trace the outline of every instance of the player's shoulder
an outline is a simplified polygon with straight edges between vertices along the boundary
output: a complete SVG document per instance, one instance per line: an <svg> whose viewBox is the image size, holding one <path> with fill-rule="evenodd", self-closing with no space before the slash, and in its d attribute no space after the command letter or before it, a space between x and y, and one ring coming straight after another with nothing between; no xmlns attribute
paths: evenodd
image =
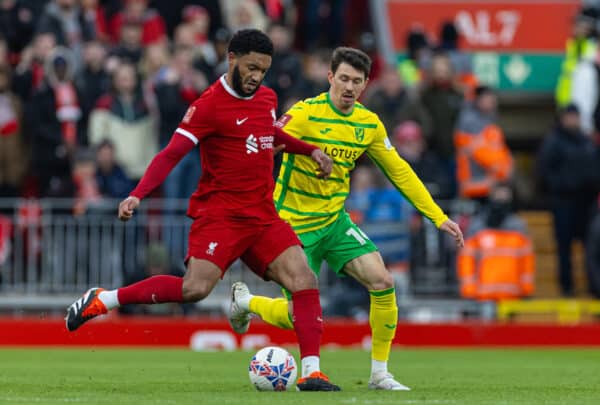
<svg viewBox="0 0 600 405"><path fill-rule="evenodd" d="M254 98L257 99L261 99L270 101L276 103L277 101L277 95L273 89L264 85L261 85L258 90L255 94Z"/></svg>

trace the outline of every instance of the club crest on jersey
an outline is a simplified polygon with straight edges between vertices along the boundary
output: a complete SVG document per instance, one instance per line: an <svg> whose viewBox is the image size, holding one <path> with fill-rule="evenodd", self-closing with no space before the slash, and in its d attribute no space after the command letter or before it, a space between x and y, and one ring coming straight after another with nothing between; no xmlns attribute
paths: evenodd
<svg viewBox="0 0 600 405"><path fill-rule="evenodd" d="M356 128L354 129L355 133L355 137L358 142L362 142L364 139L364 128Z"/></svg>
<svg viewBox="0 0 600 405"><path fill-rule="evenodd" d="M209 246L206 252L207 254L212 256L213 255L215 250L218 245L218 242L211 242L210 241Z"/></svg>
<svg viewBox="0 0 600 405"><path fill-rule="evenodd" d="M292 116L288 114L284 114L276 121L274 125L278 127L279 128L283 128L292 118Z"/></svg>
<svg viewBox="0 0 600 405"><path fill-rule="evenodd" d="M186 112L182 120L185 124L189 123L196 109L196 107L194 106L190 106Z"/></svg>

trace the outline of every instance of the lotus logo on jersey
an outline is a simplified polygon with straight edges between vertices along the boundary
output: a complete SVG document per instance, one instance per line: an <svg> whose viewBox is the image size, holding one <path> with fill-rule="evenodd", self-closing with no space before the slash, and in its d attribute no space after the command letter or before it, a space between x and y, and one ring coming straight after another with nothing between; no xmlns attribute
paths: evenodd
<svg viewBox="0 0 600 405"><path fill-rule="evenodd" d="M256 137L252 134L250 134L247 138L246 140L246 144L247 154L256 153L258 153L258 142Z"/></svg>
<svg viewBox="0 0 600 405"><path fill-rule="evenodd" d="M213 255L215 250L218 245L218 242L210 242L209 245L209 247L206 252L207 254L212 256Z"/></svg>

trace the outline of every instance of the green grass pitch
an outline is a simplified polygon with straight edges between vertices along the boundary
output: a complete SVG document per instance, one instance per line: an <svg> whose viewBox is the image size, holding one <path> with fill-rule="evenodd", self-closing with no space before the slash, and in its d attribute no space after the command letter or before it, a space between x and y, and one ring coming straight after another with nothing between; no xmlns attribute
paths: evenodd
<svg viewBox="0 0 600 405"><path fill-rule="evenodd" d="M253 352L235 352L197 353L183 350L31 349L0 349L0 404L108 404L113 405L194 404L235 404L248 405L269 403L318 405L353 404L600 404L600 350L584 349L510 349L394 350L390 369L402 383L412 388L411 392L377 392L366 390L370 363L368 352L355 350L323 351L321 368L344 390L338 393L256 392L249 382L246 370Z"/></svg>

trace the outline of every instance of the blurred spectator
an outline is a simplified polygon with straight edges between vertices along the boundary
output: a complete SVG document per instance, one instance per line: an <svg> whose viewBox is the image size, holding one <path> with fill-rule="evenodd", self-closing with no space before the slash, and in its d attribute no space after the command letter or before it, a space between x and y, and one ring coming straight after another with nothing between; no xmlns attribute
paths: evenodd
<svg viewBox="0 0 600 405"><path fill-rule="evenodd" d="M115 14L109 22L109 32L114 44L123 40L122 26L129 22L136 22L140 27L140 40L142 45L147 45L167 40L165 22L157 11L148 7L148 0L124 0L124 6L123 10Z"/></svg>
<svg viewBox="0 0 600 405"><path fill-rule="evenodd" d="M587 271L589 283L589 292L596 298L600 298L600 198L599 201L595 216L590 226L588 240L586 246L586 257Z"/></svg>
<svg viewBox="0 0 600 405"><path fill-rule="evenodd" d="M284 111L282 108L283 101L300 92L303 82L302 62L299 54L292 49L293 37L293 32L287 27L277 24L272 24L267 33L273 42L274 50L271 66L266 75L265 79L265 83L275 91L279 99L279 107L278 116Z"/></svg>
<svg viewBox="0 0 600 405"><path fill-rule="evenodd" d="M95 175L98 188L102 196L110 198L126 198L134 187L133 182L128 178L123 170L117 163L115 159L115 148L113 143L105 139L96 146L96 160L97 170Z"/></svg>
<svg viewBox="0 0 600 405"><path fill-rule="evenodd" d="M220 28L215 34L215 38L214 43L218 61L214 69L214 77L210 80L215 80L223 74L227 72L228 66L227 56L228 54L228 44L231 37L231 32L225 28Z"/></svg>
<svg viewBox="0 0 600 405"><path fill-rule="evenodd" d="M379 79L380 76L386 67L386 63L384 58L380 52L377 46L376 39L375 35L371 32L364 32L360 34L358 40L359 44L358 48L367 54L371 59L372 63L369 78L370 83Z"/></svg>
<svg viewBox="0 0 600 405"><path fill-rule="evenodd" d="M117 161L123 168L128 176L136 181L140 179L151 159L157 151L157 136L153 120L139 88L137 74L134 66L129 64L121 64L114 73L112 80L113 90L101 97L91 114L89 124L89 135L90 144L95 145L106 139L110 140L115 146Z"/></svg>
<svg viewBox="0 0 600 405"><path fill-rule="evenodd" d="M430 69L425 80L421 97L423 105L428 112L433 124L431 135L427 140L429 148L441 158L454 179L455 168L454 137L453 133L459 116L463 101L463 95L461 90L456 84L456 79L449 58L444 54L438 54L432 57Z"/></svg>
<svg viewBox="0 0 600 405"><path fill-rule="evenodd" d="M328 78L328 74L330 66L330 61L331 51L326 49L319 49L310 53L305 56L304 75L305 79L302 88L302 94L301 98L305 98L312 97L323 92L328 91L329 85Z"/></svg>
<svg viewBox="0 0 600 405"><path fill-rule="evenodd" d="M597 52L597 45L595 28L596 20L599 14L593 9L584 9L574 18L573 25L572 37L566 40L565 56L561 68L561 72L557 82L556 93L555 91L556 102L559 107L564 107L572 101L573 90L572 87L573 75L579 63L583 60L593 60Z"/></svg>
<svg viewBox="0 0 600 405"><path fill-rule="evenodd" d="M84 132L81 126L81 109L79 105L79 99L73 79L74 69L73 56L67 48L58 47L46 62L46 76L44 83L34 95L27 111L27 119L36 124L31 126L32 144L32 159L34 172L39 180L39 189L42 196L64 197L70 194L71 187L70 180L70 160L73 156L78 143L82 143Z"/></svg>
<svg viewBox="0 0 600 405"><path fill-rule="evenodd" d="M120 40L118 44L110 50L110 57L116 58L116 63L112 61L112 65L115 65L120 62L125 63L138 64L140 61L143 54L142 33L142 26L138 20L132 19L125 19L120 26ZM108 69L112 71L113 69Z"/></svg>
<svg viewBox="0 0 600 405"><path fill-rule="evenodd" d="M353 221L358 224L363 223L371 206L371 202L372 196L375 191L376 184L375 183L376 173L372 167L365 165L355 168L351 175L351 182L350 193L345 203L345 206Z"/></svg>
<svg viewBox="0 0 600 405"><path fill-rule="evenodd" d="M97 40L107 43L109 41L108 26L105 15L104 9L100 4L100 0L80 0L83 18L87 26L93 30L93 37Z"/></svg>
<svg viewBox="0 0 600 405"><path fill-rule="evenodd" d="M90 21L85 19L82 13L77 0L52 0L48 4L38 22L37 27L37 32L52 32L56 38L57 44L67 47L74 53L74 70L78 71L82 54L83 43L91 40L95 38L95 21Z"/></svg>
<svg viewBox="0 0 600 405"><path fill-rule="evenodd" d="M513 160L510 151L506 146L503 133L496 123L497 97L491 88L484 86L478 86L475 91L475 98L472 104L465 105L459 118L454 139L456 148L457 166L457 174L460 196L473 199L485 200L495 184L510 181L513 170Z"/></svg>
<svg viewBox="0 0 600 405"><path fill-rule="evenodd" d="M211 21L209 14L205 8L197 5L188 5L183 10L182 15L184 23L190 26L193 34L193 42L194 50L202 59L206 63L211 66L215 65L217 61L217 57L216 52L212 43L209 39L209 30Z"/></svg>
<svg viewBox="0 0 600 405"><path fill-rule="evenodd" d="M261 8L257 0L220 0L221 9L223 14L225 25L233 32L243 29L250 28L258 29L265 32L269 22L267 17Z"/></svg>
<svg viewBox="0 0 600 405"><path fill-rule="evenodd" d="M465 94L471 100L474 91L478 84L478 79L474 74L472 69L471 56L460 51L458 47L459 36L459 32L452 21L446 21L441 26L439 38L440 37L439 50L447 54L451 62L454 71L457 76L458 81L462 84Z"/></svg>
<svg viewBox="0 0 600 405"><path fill-rule="evenodd" d="M491 191L488 204L483 207L478 213L471 217L466 232L466 236L470 237L485 229L492 229L512 231L518 232L524 235L528 234L527 228L524 222L514 211L514 203L513 192L509 185L503 184L497 184Z"/></svg>
<svg viewBox="0 0 600 405"><path fill-rule="evenodd" d="M194 70L192 62L193 54L192 47L177 47L163 80L156 85L155 92L160 114L160 126L159 137L160 147L164 148L168 143L172 135L177 128L188 107L201 93L208 85L208 81L202 73ZM196 148L186 155L173 169L164 183L164 192L166 198L189 198L196 189L201 169L198 151Z"/></svg>
<svg viewBox="0 0 600 405"><path fill-rule="evenodd" d="M415 121L406 121L395 128L393 134L393 143L397 150L400 156L408 162L417 175L425 185L433 197L437 199L448 199L452 197L452 182L451 175L448 171L439 157L432 151L427 150L424 138L420 126Z"/></svg>
<svg viewBox="0 0 600 405"><path fill-rule="evenodd" d="M469 231L472 235L466 238L464 248L460 250L457 259L457 267L461 296L465 298L483 300L496 300L520 298L533 295L534 289L535 258L531 241L523 229L510 229L514 226L518 228L524 226L513 219L514 224L510 225L511 215L505 216L504 221L498 222L498 218L491 211L485 214L483 218L478 218L479 223L472 224L470 228L482 226L478 231L474 229ZM507 189L500 187L494 196L498 198L496 202L500 204L508 204L510 193Z"/></svg>
<svg viewBox="0 0 600 405"><path fill-rule="evenodd" d="M596 195L600 182L600 160L598 149L589 138L584 135L581 130L579 113L577 107L571 104L561 110L559 114L559 124L545 138L539 154L539 172L551 198L550 202L554 219L554 230L558 246L559 272L559 279L562 295L569 296L574 295L574 289L572 276L571 249L572 242L577 239L585 241L589 224L591 220Z"/></svg>
<svg viewBox="0 0 600 405"><path fill-rule="evenodd" d="M423 106L415 93L409 92L404 86L395 68L386 68L380 78L373 83L366 96L364 102L365 106L378 114L383 124L389 131L402 122L409 120L416 121L427 135L430 133L432 124L428 113Z"/></svg>
<svg viewBox="0 0 600 405"><path fill-rule="evenodd" d="M16 65L19 60L21 51L28 45L32 38L33 30L33 17L31 9L21 0L0 0L0 35L6 39L9 50L9 64Z"/></svg>
<svg viewBox="0 0 600 405"><path fill-rule="evenodd" d="M8 66L0 66L0 197L17 197L25 172L27 168L28 158L23 140L21 128L21 116L20 103L18 99L10 90L10 71Z"/></svg>
<svg viewBox="0 0 600 405"><path fill-rule="evenodd" d="M84 148L79 148L75 154L73 165L72 179L74 187L75 204L73 210L74 215L84 215L89 206L100 201L101 196L96 179L96 166L95 157L92 150Z"/></svg>
<svg viewBox="0 0 600 405"><path fill-rule="evenodd" d="M180 24L182 20L182 10L184 13L187 6L199 6L203 8L207 11L209 19L209 38L214 39L217 30L223 27L222 16L220 2L216 0L171 0L167 1L153 1L152 5L163 18L166 24L169 35L171 37L176 26Z"/></svg>
<svg viewBox="0 0 600 405"><path fill-rule="evenodd" d="M50 32L36 34L31 45L27 46L22 52L20 61L15 70L15 74L13 82L13 87L16 93L24 102L28 102L34 93L40 89L44 81L44 68L46 61L54 50L56 46L56 40L54 35Z"/></svg>
<svg viewBox="0 0 600 405"><path fill-rule="evenodd" d="M105 69L105 64L107 52L103 44L98 41L91 41L84 44L83 61L83 66L76 78L75 82L80 96L80 104L82 111L82 126L87 132L89 116L97 101L101 96L109 90L110 86L110 77L108 73ZM87 145L87 136L85 142Z"/></svg>
<svg viewBox="0 0 600 405"><path fill-rule="evenodd" d="M422 67L426 59L429 59L430 49L426 34L419 29L409 31L406 40L407 58L402 61L398 66L398 71L402 81L407 88L412 88L419 84L422 80Z"/></svg>
<svg viewBox="0 0 600 405"><path fill-rule="evenodd" d="M326 1L316 0L308 0L304 3L303 14L300 20L304 23L298 27L304 39L305 49L310 51L320 47L334 48L342 45L344 39L343 36L346 24L345 15L347 0L330 0Z"/></svg>

